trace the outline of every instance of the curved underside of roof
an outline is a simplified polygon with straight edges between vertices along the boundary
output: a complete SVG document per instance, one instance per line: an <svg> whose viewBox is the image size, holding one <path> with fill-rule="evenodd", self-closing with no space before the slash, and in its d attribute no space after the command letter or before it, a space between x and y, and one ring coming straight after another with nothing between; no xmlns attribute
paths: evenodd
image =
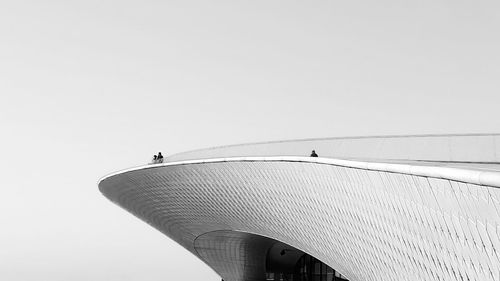
<svg viewBox="0 0 500 281"><path fill-rule="evenodd" d="M384 280L500 280L500 258L497 252L500 248L500 196L498 171L491 166L461 165L430 163L378 161L374 162L355 160L300 157L248 157L182 161L141 167L113 174L101 180L98 187L106 197L156 228L186 248L214 269L225 281L256 280L252 266L241 266L241 262L261 266L263 261L257 258L270 241L280 241L321 260L353 281ZM205 247L211 241L218 241L225 246L231 241L239 245L238 258L230 259ZM229 240L214 238L239 233ZM264 246L254 248L252 242Z"/></svg>

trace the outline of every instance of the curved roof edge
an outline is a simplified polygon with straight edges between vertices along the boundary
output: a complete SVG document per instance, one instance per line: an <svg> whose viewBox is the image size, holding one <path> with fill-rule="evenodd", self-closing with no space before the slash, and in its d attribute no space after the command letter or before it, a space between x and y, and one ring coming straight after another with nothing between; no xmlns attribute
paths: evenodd
<svg viewBox="0 0 500 281"><path fill-rule="evenodd" d="M236 157L271 156L307 156L314 148L320 156L327 158L371 160L395 160L457 162L488 163L500 163L500 134L456 134L454 135L438 135L378 136L325 138L263 142L223 146L194 150L169 156L166 160L170 162L186 160Z"/></svg>
<svg viewBox="0 0 500 281"><path fill-rule="evenodd" d="M315 164L333 165L338 166L365 170L386 172L421 176L440 179L445 179L485 186L500 187L500 171L480 169L482 167L441 166L437 166L426 163L419 164L418 162L406 163L371 162L354 160L306 157L279 156L273 157L244 157L222 158L192 160L172 162L135 167L110 174L100 179L98 185L105 180L111 177L134 171L173 166L190 165L229 162L299 162Z"/></svg>

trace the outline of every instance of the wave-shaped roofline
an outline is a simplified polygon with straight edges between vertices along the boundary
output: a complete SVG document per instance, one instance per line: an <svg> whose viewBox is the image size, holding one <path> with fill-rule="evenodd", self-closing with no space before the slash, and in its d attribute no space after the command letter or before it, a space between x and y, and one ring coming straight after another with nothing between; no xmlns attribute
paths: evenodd
<svg viewBox="0 0 500 281"><path fill-rule="evenodd" d="M358 136L314 138L287 140L269 141L227 145L193 150L175 154L167 157L167 161L172 161L227 157L260 156L302 156L314 149L323 157L332 158L362 159L367 160L371 159L454 162L475 163L500 163L500 133L472 133L470 134L433 134L411 135L392 135Z"/></svg>
<svg viewBox="0 0 500 281"><path fill-rule="evenodd" d="M468 137L479 136L477 137L486 136L500 136L500 133L470 133L456 134L450 133L452 134L423 134L401 135L397 134L393 135L378 135L356 136L327 137L309 138L304 138L284 140L264 141L253 142L245 143L241 143L225 145L216 146L205 148L201 148L178 153L171 155L183 154L181 153L189 152L205 150L209 149L224 148L229 147L251 145L259 144L282 143L287 143L301 141L311 141L334 140L359 139L369 139L392 138L403 138L436 137Z"/></svg>

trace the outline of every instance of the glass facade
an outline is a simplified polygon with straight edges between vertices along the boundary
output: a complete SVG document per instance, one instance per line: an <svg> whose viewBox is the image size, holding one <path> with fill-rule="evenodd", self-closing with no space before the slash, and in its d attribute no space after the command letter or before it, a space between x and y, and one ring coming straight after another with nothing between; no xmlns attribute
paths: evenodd
<svg viewBox="0 0 500 281"><path fill-rule="evenodd" d="M266 277L266 281L349 281L347 279L330 267L319 260L309 255L304 254L299 260L296 264L293 269L293 273L273 272L267 272Z"/></svg>

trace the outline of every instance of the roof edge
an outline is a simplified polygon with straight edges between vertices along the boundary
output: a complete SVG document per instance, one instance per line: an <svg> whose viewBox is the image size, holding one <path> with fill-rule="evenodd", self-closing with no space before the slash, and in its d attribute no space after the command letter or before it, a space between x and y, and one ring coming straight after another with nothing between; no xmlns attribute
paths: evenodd
<svg viewBox="0 0 500 281"><path fill-rule="evenodd" d="M463 168L444 166L420 165L416 162L411 164L407 163L369 162L365 161L326 158L286 156L274 156L269 157L242 157L220 158L193 160L189 160L146 165L130 168L106 175L98 181L99 188L102 182L111 177L124 174L135 171L173 166L192 165L231 162L279 162L306 163L338 166L342 167L366 170L412 175L441 179L451 180L459 182L469 183L478 185L495 187L500 188L500 172L495 171Z"/></svg>

